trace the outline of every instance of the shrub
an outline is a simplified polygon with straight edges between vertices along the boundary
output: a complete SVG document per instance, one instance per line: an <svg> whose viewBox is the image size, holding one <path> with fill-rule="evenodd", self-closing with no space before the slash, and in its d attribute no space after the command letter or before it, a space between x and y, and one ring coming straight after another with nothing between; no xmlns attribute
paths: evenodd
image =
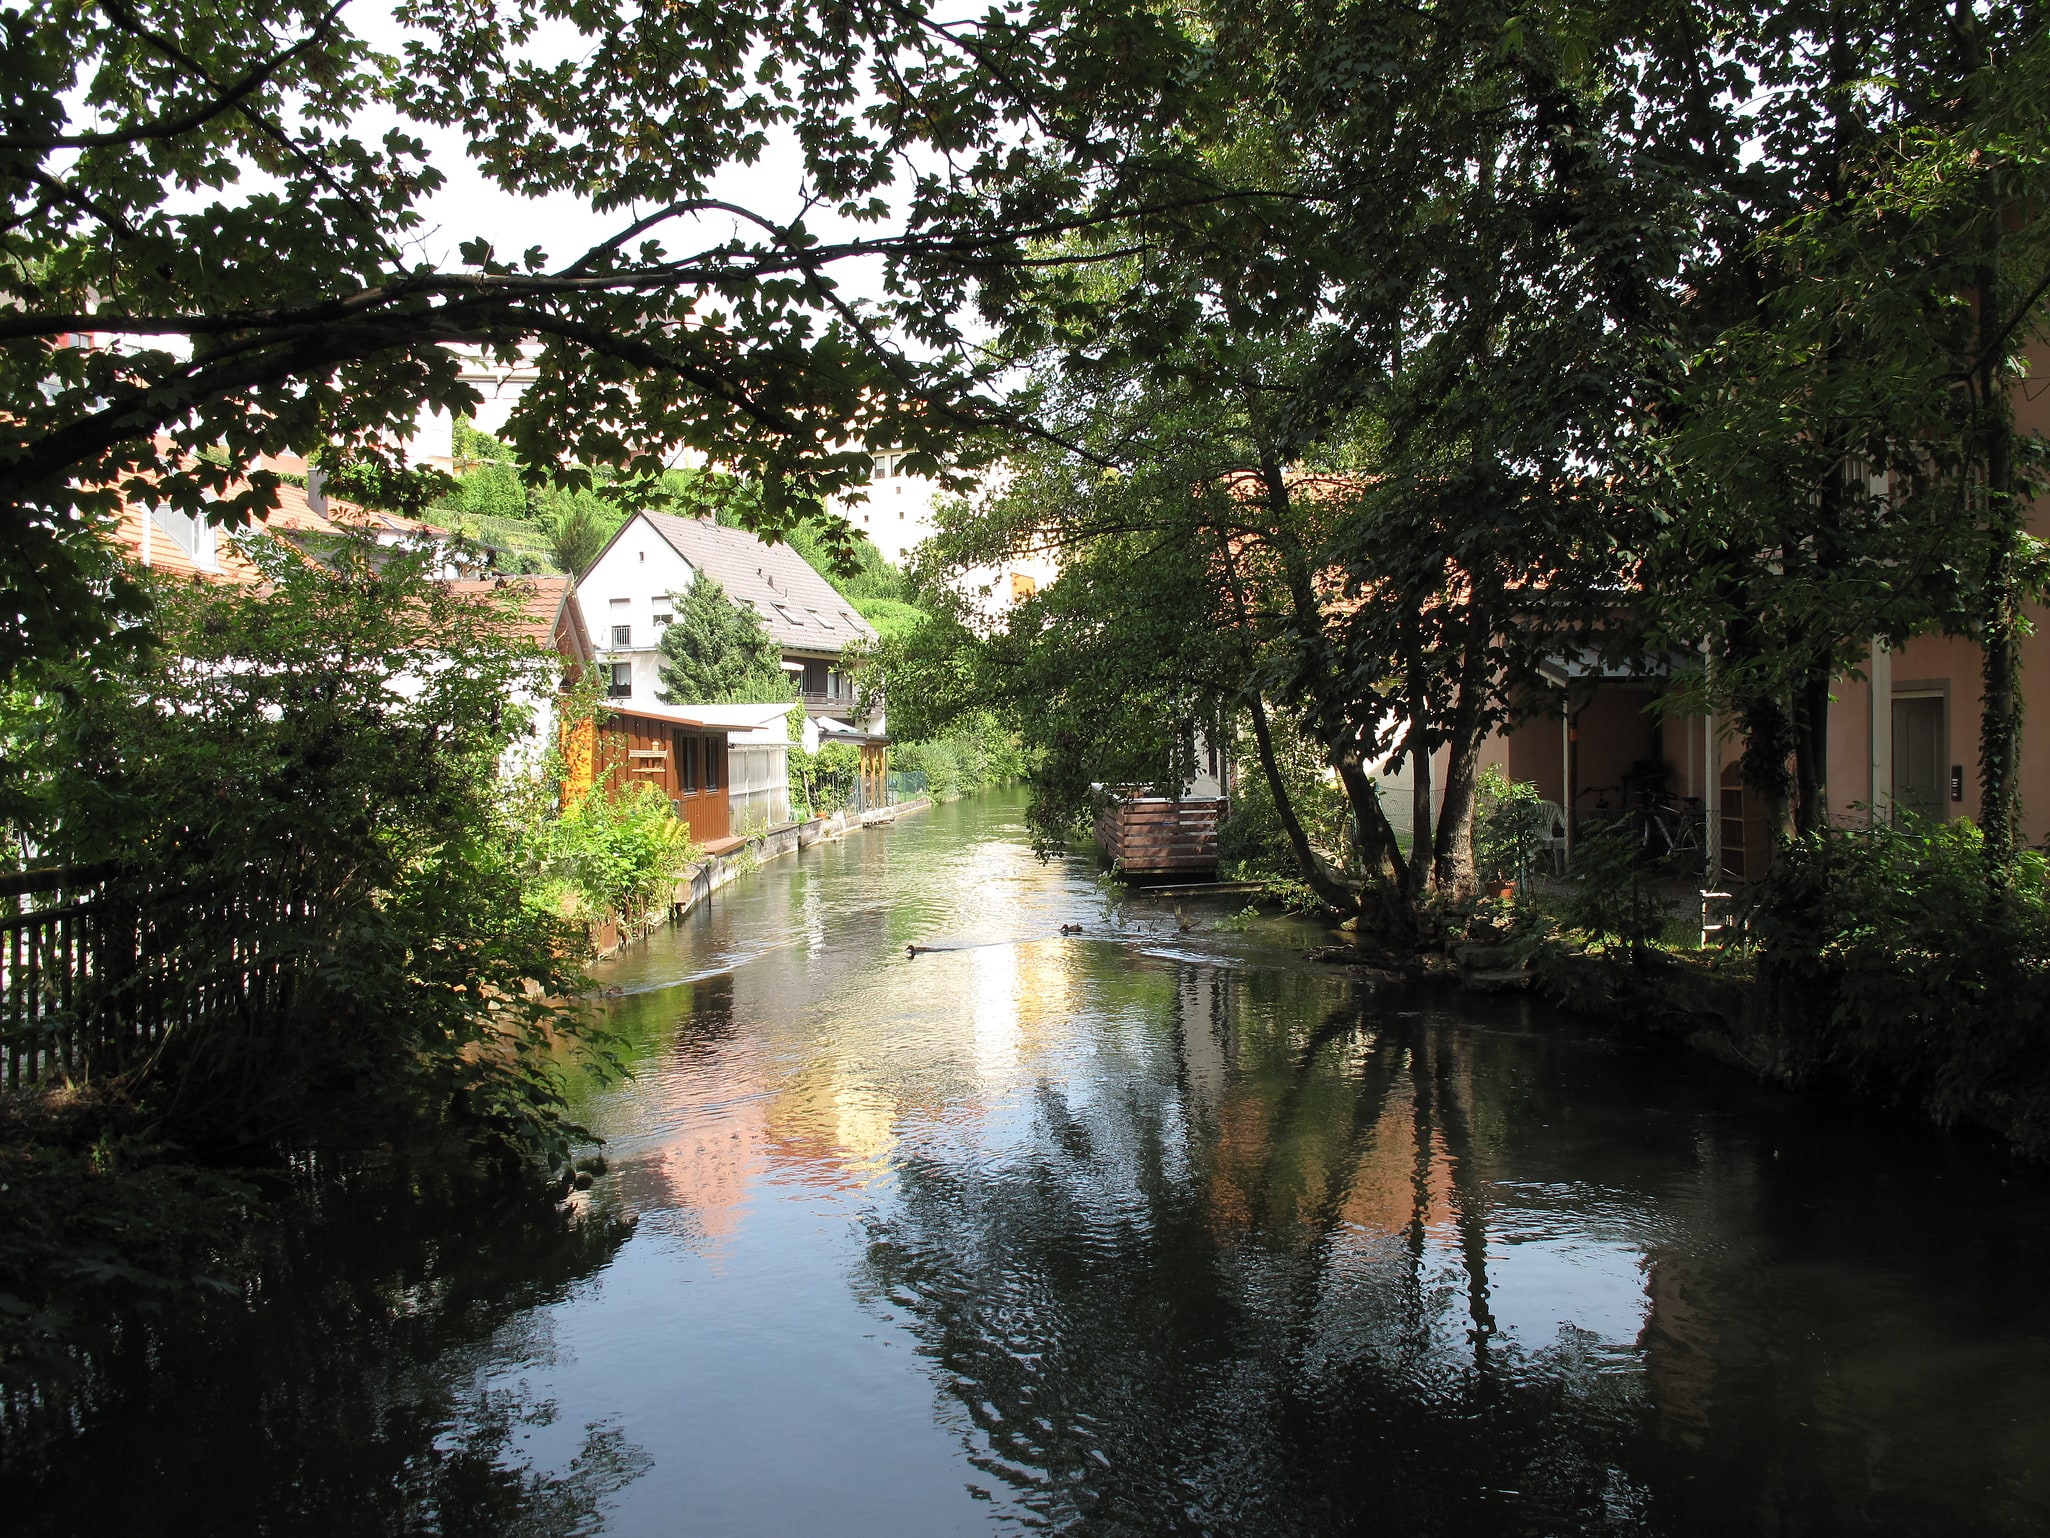
<svg viewBox="0 0 2050 1538"><path fill-rule="evenodd" d="M547 829L543 871L574 892L583 917L617 915L630 924L639 922L666 901L680 877L704 856L691 840L687 824L675 816L667 799L653 786L639 782L614 795L601 785L594 786Z"/></svg>
<svg viewBox="0 0 2050 1538"><path fill-rule="evenodd" d="M128 905L149 969L124 985L186 1014L145 1061L128 1064L123 1081L162 1132L194 1145L373 1140L436 1121L561 1162L574 1132L564 1117L556 1049L587 1029L563 1001L581 988L576 932L525 900L527 873L506 832L499 764L530 723L516 701L553 688L558 660L525 640L514 591L495 601L463 597L431 579L434 556L344 538L317 564L265 540L250 546L269 580L265 588L158 584L155 653L125 674L53 678L46 696L62 706L17 715L16 831L45 861L119 859L115 901ZM242 981L257 963L276 976L260 986Z"/></svg>
<svg viewBox="0 0 2050 1538"><path fill-rule="evenodd" d="M1534 784L1510 780L1497 765L1483 769L1476 787L1473 837L1476 872L1484 882L1525 881L1547 851L1549 837L1548 815Z"/></svg>
<svg viewBox="0 0 2050 1538"><path fill-rule="evenodd" d="M1752 923L1771 983L1791 1023L1814 1030L1822 1056L1865 1085L1917 1103L1942 1122L1969 1115L2007 1131L2028 1148L2050 1148L2050 1069L2045 1063L2046 1023L2050 1023L2050 885L2043 856L2027 851L1997 879L1990 878L1980 832L1970 821L1938 823L1908 818L1901 826L1829 831L1796 839L1782 850L1759 895Z"/></svg>
<svg viewBox="0 0 2050 1538"><path fill-rule="evenodd" d="M1634 961L1642 958L1644 947L1664 930L1668 907L1646 880L1639 830L1625 817L1584 836L1577 843L1569 876L1572 889L1560 916L1565 927L1579 931L1598 943L1620 942L1628 947Z"/></svg>

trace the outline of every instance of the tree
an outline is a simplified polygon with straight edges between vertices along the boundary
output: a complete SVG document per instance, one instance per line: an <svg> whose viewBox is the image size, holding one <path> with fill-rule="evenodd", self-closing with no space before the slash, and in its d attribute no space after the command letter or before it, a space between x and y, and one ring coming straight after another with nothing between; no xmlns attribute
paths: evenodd
<svg viewBox="0 0 2050 1538"><path fill-rule="evenodd" d="M1079 699L1097 687L1086 669L1157 682L1116 715L1161 762L1177 729L1226 702L1247 710L1260 764L1307 881L1330 906L1398 937L1415 931L1433 899L1470 893L1473 791L1479 751L1490 731L1544 701L1535 664L1612 620L1633 565L1634 501L1608 472L1656 399L1688 227L1669 146L1638 127L1634 52L1644 40L1621 20L1558 11L1504 21L1489 6L1434 7L1428 25L1401 8L1366 5L1325 13L1278 5L1206 16L1221 36L1236 110L1192 151L1217 182L1271 189L1273 195L1127 221L1074 242L1077 259L1016 294L1005 340L1036 365L1034 402L1051 440L999 515L948 551L961 566L1038 542L1061 553L1063 589L980 648L997 657L1031 641L1020 626L1073 614L1046 652ZM1352 809L1352 848L1331 862L1291 812L1268 717L1280 709L1321 745ZM1219 641L1199 668L1173 644L1117 646L1120 603L1209 628ZM1371 777L1381 762L1414 767L1413 847L1403 850ZM1035 785L1069 759L1118 760L1104 731L1050 749ZM1188 119L1167 113L1153 152L1175 154ZM999 694L1037 673L1021 664L990 670ZM1434 802L1432 760L1448 766L1443 800ZM1075 766L1068 789L1109 776Z"/></svg>
<svg viewBox="0 0 2050 1538"><path fill-rule="evenodd" d="M563 1105L558 1046L587 1032L566 1001L580 990L579 939L558 917L531 906L507 830L501 762L535 723L519 702L555 688L561 661L528 638L513 590L477 599L434 579L435 556L343 535L315 562L269 539L249 542L265 585L162 585L156 596L161 645L129 670L55 669L43 696L7 702L12 774L0 813L45 862L118 861L107 902L149 937L148 970L96 977L95 987L140 989L153 1009L190 1002L190 1012L141 1062L124 1062L121 1083L163 1133L187 1146L246 1150L269 1143L361 1143L438 1124L565 1162L573 1135ZM259 994L246 977L266 965L276 972ZM115 1013L140 1007L115 993Z"/></svg>
<svg viewBox="0 0 2050 1538"><path fill-rule="evenodd" d="M1104 88L1118 35L1147 20L1118 8L942 24L918 5L626 0L594 7L539 0L475 7L409 2L401 50L380 56L323 0L127 0L14 9L0 19L0 286L0 586L0 672L104 638L135 610L136 591L108 583L98 537L125 494L234 524L274 502L275 478L241 472L261 453L332 446L354 459L387 459L424 407L468 416L480 402L459 377L456 344L539 369L506 431L529 478L586 485L598 464L647 485L685 448L760 476L765 532L819 515L821 497L867 479L863 440L903 443L928 473L975 419L979 368L959 346L954 317L978 290L999 290L1030 263L1025 243L1092 219L1091 203L1161 195L1097 168L1114 165L1128 103ZM619 220L613 235L580 252L502 254L472 238L450 268L423 255L421 202L443 182L414 128L452 129L496 185L525 197L572 191ZM759 160L774 135L801 155L794 209L763 213L714 195L718 171ZM886 297L858 304L833 277L850 260L881 263ZM827 242L807 222L822 207L865 230ZM559 61L529 47L538 35L568 39ZM827 519L827 543L851 549L853 530ZM1205 186L1166 195L1214 199Z"/></svg>
<svg viewBox="0 0 2050 1538"><path fill-rule="evenodd" d="M659 697L668 703L710 703L733 700L772 702L795 697L787 675L782 668L780 652L760 615L728 598L721 584L700 570L687 591L675 597L674 617L662 633Z"/></svg>

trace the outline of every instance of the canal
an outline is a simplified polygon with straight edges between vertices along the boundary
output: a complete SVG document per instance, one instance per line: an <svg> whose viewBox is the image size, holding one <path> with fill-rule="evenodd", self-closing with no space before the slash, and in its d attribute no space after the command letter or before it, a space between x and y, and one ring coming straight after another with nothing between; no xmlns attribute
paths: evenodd
<svg viewBox="0 0 2050 1538"><path fill-rule="evenodd" d="M175 1346L17 1494L24 1532L699 1534L850 1538L1045 1530L1092 1534L2038 1534L2050 1530L2050 1184L1969 1146L1856 1107L1782 1095L1687 1055L1612 1040L1527 1002L1369 987L1302 959L1316 930L1193 904L1117 903L1084 860L1035 860L1012 795L951 805L766 867L601 972L629 1079L585 1095L578 1112L606 1140L610 1169L562 1215L430 1187L342 1196L237 1324Z"/></svg>

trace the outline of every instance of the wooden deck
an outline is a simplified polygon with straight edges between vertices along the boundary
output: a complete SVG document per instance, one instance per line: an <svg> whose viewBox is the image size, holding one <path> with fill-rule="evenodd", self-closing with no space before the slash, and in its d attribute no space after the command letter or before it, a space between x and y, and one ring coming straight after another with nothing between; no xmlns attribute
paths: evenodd
<svg viewBox="0 0 2050 1538"><path fill-rule="evenodd" d="M1095 825L1096 838L1103 851L1128 876L1139 879L1214 875L1218 866L1218 828L1229 806L1223 799L1172 799L1161 797L1131 797L1114 803L1100 814Z"/></svg>

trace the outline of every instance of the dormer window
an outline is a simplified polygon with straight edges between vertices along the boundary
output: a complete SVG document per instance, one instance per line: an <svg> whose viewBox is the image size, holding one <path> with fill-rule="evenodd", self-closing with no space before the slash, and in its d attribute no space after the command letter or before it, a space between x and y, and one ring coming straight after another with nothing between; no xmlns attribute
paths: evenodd
<svg viewBox="0 0 2050 1538"><path fill-rule="evenodd" d="M158 505L150 508L151 523L202 569L216 569L216 528L202 517L170 507Z"/></svg>

